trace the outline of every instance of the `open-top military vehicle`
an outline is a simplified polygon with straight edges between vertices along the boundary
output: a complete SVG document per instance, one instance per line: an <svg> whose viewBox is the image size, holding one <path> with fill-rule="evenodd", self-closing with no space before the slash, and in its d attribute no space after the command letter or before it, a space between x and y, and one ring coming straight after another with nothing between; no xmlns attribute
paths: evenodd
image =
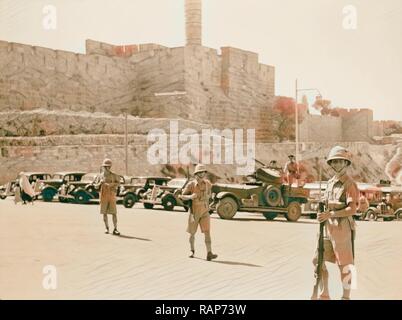
<svg viewBox="0 0 402 320"><path fill-rule="evenodd" d="M81 178L86 174L83 172L60 172L53 175L51 179L42 182L41 188L41 193L42 197L45 202L49 202L53 200L56 195L59 191L60 187L64 184L81 181Z"/></svg>
<svg viewBox="0 0 402 320"><path fill-rule="evenodd" d="M167 182L167 185L154 185L154 187L146 192L145 193L140 201L144 204L144 207L150 209L157 205L162 205L166 211L172 211L177 206L183 207L187 212L188 208L179 197L184 187L189 180L185 178L176 178Z"/></svg>
<svg viewBox="0 0 402 320"><path fill-rule="evenodd" d="M292 187L282 184L281 176L279 172L275 170L264 167L256 170L253 175L249 176L250 181L244 184L215 184L212 188L212 200L211 209L216 210L217 214L223 219L232 219L238 211L253 212L257 212L262 213L267 220L273 220L280 214L284 214L288 221L297 221L302 214L301 205L307 203L309 190L299 187Z"/></svg>
<svg viewBox="0 0 402 320"><path fill-rule="evenodd" d="M139 202L147 191L151 189L155 186L163 186L167 184L171 179L170 177L132 177L130 182L121 186L120 189L119 196L123 198L123 205L127 208L132 208L136 202Z"/></svg>

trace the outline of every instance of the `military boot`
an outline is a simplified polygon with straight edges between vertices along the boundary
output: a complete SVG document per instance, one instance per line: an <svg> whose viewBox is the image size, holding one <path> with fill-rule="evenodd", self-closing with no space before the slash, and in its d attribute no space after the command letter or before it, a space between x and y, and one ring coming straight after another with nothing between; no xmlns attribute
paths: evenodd
<svg viewBox="0 0 402 320"><path fill-rule="evenodd" d="M207 261L210 261L217 258L218 256L218 255L211 253L213 252L208 252L207 257Z"/></svg>

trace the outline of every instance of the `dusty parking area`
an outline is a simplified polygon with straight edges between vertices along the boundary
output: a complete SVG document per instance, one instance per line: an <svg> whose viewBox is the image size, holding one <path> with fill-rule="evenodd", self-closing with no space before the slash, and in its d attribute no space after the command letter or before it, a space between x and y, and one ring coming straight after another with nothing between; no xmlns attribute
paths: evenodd
<svg viewBox="0 0 402 320"><path fill-rule="evenodd" d="M245 213L238 214L233 221L222 221L217 215L212 216L212 231L213 249L219 256L215 262L205 262L206 254L202 235L198 233L196 241L196 259L189 259L188 237L185 231L188 214L183 211L168 212L161 210L146 210L138 203L132 210L119 206L119 227L122 237L104 235L102 218L98 213L98 205L82 205L36 202L33 206L14 205L13 199L0 200L0 299L309 299L314 281L311 260L314 250L318 225L314 220L303 219L296 223L289 223L281 217L274 221L267 221L259 214ZM390 222L359 222L356 246L357 288L351 293L354 299L402 299L402 222ZM329 265L332 299L338 299L342 296L337 267ZM55 289L45 289L43 283L47 270L56 270L57 285Z"/></svg>

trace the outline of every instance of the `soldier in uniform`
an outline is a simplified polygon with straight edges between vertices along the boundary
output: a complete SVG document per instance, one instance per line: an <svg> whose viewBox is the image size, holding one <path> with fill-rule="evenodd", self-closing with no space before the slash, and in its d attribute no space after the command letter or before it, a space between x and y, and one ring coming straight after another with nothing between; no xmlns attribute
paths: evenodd
<svg viewBox="0 0 402 320"><path fill-rule="evenodd" d="M369 208L370 205L368 200L364 192L362 192L360 197L359 200L359 204L357 210L362 216L363 217L364 217L366 213Z"/></svg>
<svg viewBox="0 0 402 320"><path fill-rule="evenodd" d="M322 273L322 281L323 287L320 295L320 299L329 299L328 280L328 272L324 262L336 263L339 267L341 274L341 279L343 286L343 293L342 300L350 300L350 282L352 279L352 270L354 263L354 248L355 230L356 226L353 217L356 212L359 200L359 192L356 184L351 177L347 174L347 170L351 163L351 156L347 149L337 146L330 151L327 162L336 173L328 182L324 197L324 202L326 205L326 210L317 216L320 223L325 221L324 234L324 257ZM318 249L313 262L315 266L318 261Z"/></svg>
<svg viewBox="0 0 402 320"><path fill-rule="evenodd" d="M204 165L198 164L195 169L194 176L195 174L195 179L188 183L183 191L182 195L179 197L183 200L191 200L191 205L188 223L187 231L190 235L189 241L190 243L191 253L190 258L193 258L195 253L195 235L199 225L205 237L205 243L207 250L207 260L210 261L217 258L217 255L212 253L210 227L209 200L211 196L211 188L212 186L210 181L206 179L206 175L207 171Z"/></svg>
<svg viewBox="0 0 402 320"><path fill-rule="evenodd" d="M96 188L99 189L100 187L100 212L103 216L104 221L105 225L105 233L108 234L109 230L108 214L112 215L114 228L113 235L120 235L120 233L117 229L117 219L116 198L116 194L120 181L120 177L111 171L112 161L109 159L104 159L102 166L102 173L97 176L94 183Z"/></svg>
<svg viewBox="0 0 402 320"><path fill-rule="evenodd" d="M299 173L299 168L294 156L292 155L290 155L288 156L289 160L285 165L284 172L286 174L288 183L290 188L291 188L294 179L296 179L298 185Z"/></svg>

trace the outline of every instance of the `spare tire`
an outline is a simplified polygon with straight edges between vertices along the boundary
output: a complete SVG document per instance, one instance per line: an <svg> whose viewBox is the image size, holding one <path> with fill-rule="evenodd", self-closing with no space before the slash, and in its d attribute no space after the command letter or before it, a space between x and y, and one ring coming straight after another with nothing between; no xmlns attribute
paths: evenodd
<svg viewBox="0 0 402 320"><path fill-rule="evenodd" d="M264 198L268 206L272 207L276 207L280 206L282 198L280 188L273 185L269 185L264 192Z"/></svg>

